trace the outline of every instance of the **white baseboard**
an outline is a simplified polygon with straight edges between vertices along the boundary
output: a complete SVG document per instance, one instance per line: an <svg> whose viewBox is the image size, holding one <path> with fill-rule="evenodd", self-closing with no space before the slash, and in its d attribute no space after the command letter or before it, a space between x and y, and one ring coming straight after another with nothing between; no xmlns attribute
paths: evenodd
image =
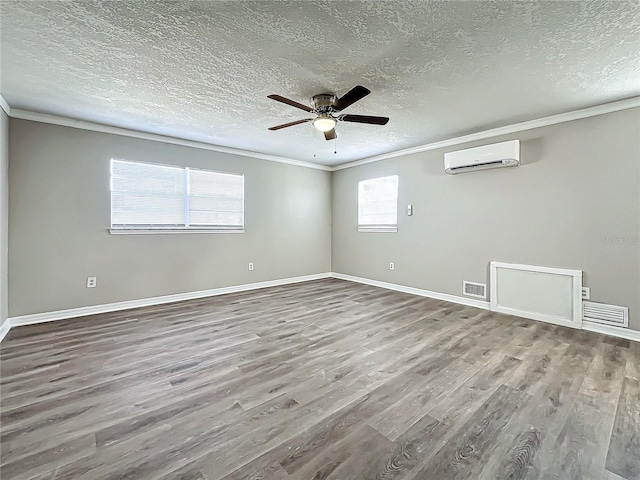
<svg viewBox="0 0 640 480"><path fill-rule="evenodd" d="M252 283L199 291L168 295L135 300L83 307L19 316L8 319L11 327L22 326L78 317L124 310L135 308L150 306L221 295L295 283L321 279L330 278L332 274L328 273L316 274Z"/></svg>
<svg viewBox="0 0 640 480"><path fill-rule="evenodd" d="M509 315L521 317L543 322L576 329L581 329L581 324L564 318L532 312L528 312L510 308L497 306L491 306L491 310L499 313L503 313Z"/></svg>
<svg viewBox="0 0 640 480"><path fill-rule="evenodd" d="M176 302L186 300L201 298L302 282L328 278L333 278L355 282L401 292L489 310L490 306L488 302L401 285L332 272L239 285L207 290L155 297L143 299L91 306L13 317L5 320L0 327L0 341L5 338L10 328L84 316ZM588 322L584 322L581 329L640 342L640 331ZM575 324L566 324L551 322L575 328Z"/></svg>
<svg viewBox="0 0 640 480"><path fill-rule="evenodd" d="M435 292L427 290L396 284L379 281L370 279L332 272L331 275L334 278L360 283L392 290L445 301L474 307L489 310L489 302L485 301L470 299L453 295Z"/></svg>
<svg viewBox="0 0 640 480"><path fill-rule="evenodd" d="M0 342L3 340L8 333L11 327L11 323L9 319L6 319L0 326Z"/></svg>
<svg viewBox="0 0 640 480"><path fill-rule="evenodd" d="M365 278L332 272L331 277L379 287L397 291L451 302L475 307L483 309L490 310L490 303L447 294L429 291L407 286L389 283ZM583 322L581 326L561 318L546 316L543 318L532 318L532 319L576 329L582 329L594 332L630 340L640 342L640 331L631 330L626 328L615 327L589 322ZM523 312L502 308L494 311L524 318L530 318L523 316Z"/></svg>
<svg viewBox="0 0 640 480"><path fill-rule="evenodd" d="M633 341L640 342L640 331L631 330L627 328L621 327L612 326L591 322L583 321L583 329L593 332L617 337Z"/></svg>

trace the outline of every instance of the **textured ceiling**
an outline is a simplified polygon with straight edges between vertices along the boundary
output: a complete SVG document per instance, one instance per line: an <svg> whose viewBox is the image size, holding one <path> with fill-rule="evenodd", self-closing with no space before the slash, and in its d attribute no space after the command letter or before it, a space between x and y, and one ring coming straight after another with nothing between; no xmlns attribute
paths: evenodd
<svg viewBox="0 0 640 480"><path fill-rule="evenodd" d="M359 2L263 1L253 2L73 1L1 0L1 92L12 108L48 113L330 165L415 146L481 130L640 95L640 5L637 1L551 2L479 2L373 1ZM307 104L311 95L329 90L341 95L358 83L368 87L373 92L344 113L390 116L387 126L339 123L337 143L325 141L309 123L273 132L267 127L309 116L305 112L265 98L273 92Z"/></svg>

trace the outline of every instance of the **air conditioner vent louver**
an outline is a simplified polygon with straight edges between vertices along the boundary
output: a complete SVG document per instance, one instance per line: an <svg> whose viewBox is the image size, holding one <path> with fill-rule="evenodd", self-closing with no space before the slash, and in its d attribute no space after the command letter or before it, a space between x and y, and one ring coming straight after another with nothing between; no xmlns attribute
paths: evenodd
<svg viewBox="0 0 640 480"><path fill-rule="evenodd" d="M499 161L494 161L477 164L462 166L451 167L450 170L453 172L464 170L479 169L487 169L494 166L503 166L503 160L497 160Z"/></svg>
<svg viewBox="0 0 640 480"><path fill-rule="evenodd" d="M511 140L503 142L444 153L444 159L445 173L452 175L467 172L496 168L518 166L520 163L520 144L519 140Z"/></svg>
<svg viewBox="0 0 640 480"><path fill-rule="evenodd" d="M583 302L583 320L589 322L593 322L623 327L628 327L628 308L624 307L593 302Z"/></svg>
<svg viewBox="0 0 640 480"><path fill-rule="evenodd" d="M469 296L477 297L478 298L486 299L486 285L482 284L464 281L463 284L463 294Z"/></svg>

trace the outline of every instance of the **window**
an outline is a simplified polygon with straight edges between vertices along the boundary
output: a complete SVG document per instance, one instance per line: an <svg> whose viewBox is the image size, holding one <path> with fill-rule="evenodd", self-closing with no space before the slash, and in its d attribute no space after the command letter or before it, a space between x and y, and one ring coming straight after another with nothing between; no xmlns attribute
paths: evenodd
<svg viewBox="0 0 640 480"><path fill-rule="evenodd" d="M398 185L398 175L365 180L358 183L358 231L383 232L397 232L397 207Z"/></svg>
<svg viewBox="0 0 640 480"><path fill-rule="evenodd" d="M170 166L134 162L111 159L111 233L127 232L180 231L242 231L244 227L244 175L233 174Z"/></svg>

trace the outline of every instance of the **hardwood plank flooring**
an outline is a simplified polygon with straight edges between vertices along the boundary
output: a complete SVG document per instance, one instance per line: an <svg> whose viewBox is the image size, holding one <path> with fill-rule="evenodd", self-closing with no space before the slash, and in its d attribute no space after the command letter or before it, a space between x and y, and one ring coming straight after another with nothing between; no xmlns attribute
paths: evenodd
<svg viewBox="0 0 640 480"><path fill-rule="evenodd" d="M0 477L4 480L28 479L51 480L199 480L240 479L319 480L392 479L396 480L513 479L640 480L640 344L439 301L333 279L328 279L12 329L0 346Z"/></svg>
<svg viewBox="0 0 640 480"><path fill-rule="evenodd" d="M614 424L614 428L608 453L606 466L612 472L624 478L640 478L640 465L638 461L640 457L640 382L633 379L625 378L617 407L617 411Z"/></svg>

